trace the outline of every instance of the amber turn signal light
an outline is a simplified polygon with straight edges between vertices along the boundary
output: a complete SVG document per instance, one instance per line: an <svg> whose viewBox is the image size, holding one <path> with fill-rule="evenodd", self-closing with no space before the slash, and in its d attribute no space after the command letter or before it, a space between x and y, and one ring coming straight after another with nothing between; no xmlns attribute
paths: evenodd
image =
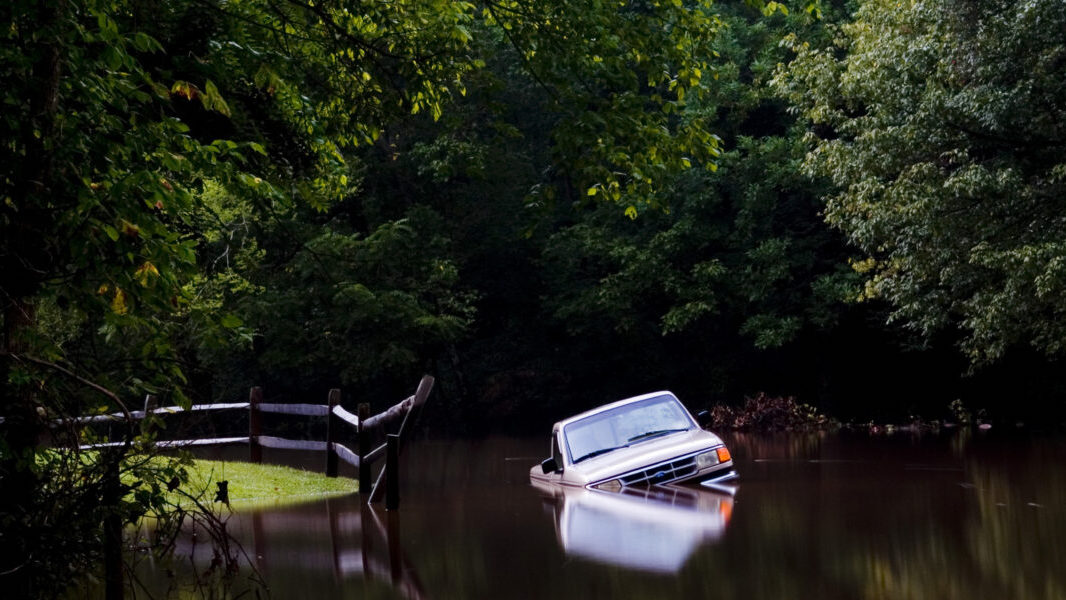
<svg viewBox="0 0 1066 600"><path fill-rule="evenodd" d="M728 449L724 446L716 449L719 462L725 462L731 460L731 455Z"/></svg>

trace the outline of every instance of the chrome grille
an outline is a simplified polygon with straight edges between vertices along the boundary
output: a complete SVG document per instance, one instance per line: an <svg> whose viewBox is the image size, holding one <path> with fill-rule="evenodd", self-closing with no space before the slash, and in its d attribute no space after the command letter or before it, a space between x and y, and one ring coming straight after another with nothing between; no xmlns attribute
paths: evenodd
<svg viewBox="0 0 1066 600"><path fill-rule="evenodd" d="M626 474L620 478L624 486L637 486L667 483L696 473L695 456L689 456L649 466L643 469Z"/></svg>

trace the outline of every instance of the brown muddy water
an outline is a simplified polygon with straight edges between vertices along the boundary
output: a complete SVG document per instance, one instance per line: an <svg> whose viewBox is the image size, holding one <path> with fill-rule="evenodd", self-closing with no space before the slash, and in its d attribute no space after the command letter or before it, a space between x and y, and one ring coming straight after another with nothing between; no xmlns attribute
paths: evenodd
<svg viewBox="0 0 1066 600"><path fill-rule="evenodd" d="M436 599L555 598L888 599L1066 599L1066 443L1062 440L1002 439L958 432L938 437L817 435L722 435L733 452L740 478L733 494L693 488L632 496L595 494L553 500L529 485L528 470L548 454L546 440L414 441L404 456L401 507L396 512L362 506L358 495L230 515L228 525L257 568L245 568L224 594L282 598L379 598ZM184 539L176 565L143 563L137 572L150 590L159 595L210 563L211 548ZM320 455L268 455L268 460L319 467ZM258 576L266 589L249 583Z"/></svg>

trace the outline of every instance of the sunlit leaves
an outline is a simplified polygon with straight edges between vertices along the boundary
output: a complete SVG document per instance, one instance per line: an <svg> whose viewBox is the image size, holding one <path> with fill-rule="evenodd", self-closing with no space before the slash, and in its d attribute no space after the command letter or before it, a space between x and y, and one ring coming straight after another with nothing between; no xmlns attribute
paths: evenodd
<svg viewBox="0 0 1066 600"><path fill-rule="evenodd" d="M205 89L204 93L200 95L200 99L205 109L216 111L226 116L231 116L229 105L226 102L215 85L211 80L207 80L205 84Z"/></svg>
<svg viewBox="0 0 1066 600"><path fill-rule="evenodd" d="M249 66L256 85L275 98L276 106L301 127L314 144L327 140L341 147L373 143L390 117L398 113L426 112L439 116L454 87L461 88L462 74L473 66L465 57L475 10L471 3L434 0L369 3L349 6L339 3L301 0L278 4L249 1L227 3L223 9L235 18L231 43L216 47L220 53ZM273 52L276 39L286 39L284 59Z"/></svg>
<svg viewBox="0 0 1066 600"><path fill-rule="evenodd" d="M118 315L123 315L127 314L129 310L126 293L120 288L116 288L111 303L111 310Z"/></svg>
<svg viewBox="0 0 1066 600"><path fill-rule="evenodd" d="M560 170L596 199L626 206L661 205L657 192L668 177L693 165L713 165L720 144L707 122L693 115L680 116L685 103L702 97L717 71L711 44L721 24L708 3L700 2L693 5L666 2L608 5L580 0L548 0L529 2L512 1L488 3L482 13L489 23L503 27L509 40L523 56L528 70L553 101L551 106L561 117L553 136Z"/></svg>

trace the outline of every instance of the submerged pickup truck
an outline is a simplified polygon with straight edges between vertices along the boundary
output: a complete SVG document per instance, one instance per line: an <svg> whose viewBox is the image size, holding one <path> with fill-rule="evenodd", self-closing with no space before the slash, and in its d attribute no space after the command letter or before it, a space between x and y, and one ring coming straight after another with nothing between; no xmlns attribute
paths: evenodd
<svg viewBox="0 0 1066 600"><path fill-rule="evenodd" d="M551 456L530 470L531 481L538 485L557 485L616 492L627 488L680 483L698 483L711 486L737 478L730 452L718 436L703 429L672 392L660 391L614 402L560 421L553 426L551 440Z"/></svg>

